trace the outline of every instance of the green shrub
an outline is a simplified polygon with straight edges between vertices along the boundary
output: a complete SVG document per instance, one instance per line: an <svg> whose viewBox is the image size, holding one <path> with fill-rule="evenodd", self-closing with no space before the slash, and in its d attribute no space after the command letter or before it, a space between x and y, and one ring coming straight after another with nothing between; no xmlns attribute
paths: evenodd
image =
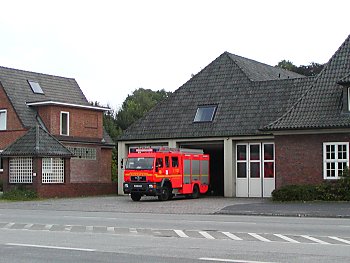
<svg viewBox="0 0 350 263"><path fill-rule="evenodd" d="M38 197L37 193L33 190L31 190L23 188L14 188L10 190L5 192L4 192L1 198L6 200L21 201L25 201L34 200L38 198Z"/></svg>
<svg viewBox="0 0 350 263"><path fill-rule="evenodd" d="M272 193L272 199L275 201L308 201L315 200L317 197L317 192L315 186L311 185L289 185L283 187L279 189L275 189Z"/></svg>
<svg viewBox="0 0 350 263"><path fill-rule="evenodd" d="M317 185L291 185L285 186L279 189L275 189L272 193L272 199L275 201L312 201L316 200L329 201L350 201L350 177L348 172L344 170L341 179L325 181Z"/></svg>

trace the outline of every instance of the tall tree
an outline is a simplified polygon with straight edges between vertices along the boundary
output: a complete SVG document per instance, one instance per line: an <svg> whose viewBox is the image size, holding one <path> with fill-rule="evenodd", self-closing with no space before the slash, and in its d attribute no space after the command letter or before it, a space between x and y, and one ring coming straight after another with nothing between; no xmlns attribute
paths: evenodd
<svg viewBox="0 0 350 263"><path fill-rule="evenodd" d="M118 111L116 115L116 123L119 128L123 130L127 129L131 124L143 116L147 112L151 109L159 102L167 98L172 92L167 92L163 89L159 91L154 91L147 89L140 88L135 90L132 94L127 97L123 103L121 108Z"/></svg>

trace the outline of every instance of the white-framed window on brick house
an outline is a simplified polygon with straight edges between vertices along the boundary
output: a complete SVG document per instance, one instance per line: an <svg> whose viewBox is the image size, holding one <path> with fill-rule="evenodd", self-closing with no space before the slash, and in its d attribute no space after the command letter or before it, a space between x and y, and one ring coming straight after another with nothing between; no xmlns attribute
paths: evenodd
<svg viewBox="0 0 350 263"><path fill-rule="evenodd" d="M0 155L0 173L3 172L3 160ZM0 150L0 154L2 151L3 150Z"/></svg>
<svg viewBox="0 0 350 263"><path fill-rule="evenodd" d="M59 183L64 183L64 159L60 158L42 158L42 184Z"/></svg>
<svg viewBox="0 0 350 263"><path fill-rule="evenodd" d="M0 110L0 131L2 130L6 130L7 128L7 110L1 109Z"/></svg>
<svg viewBox="0 0 350 263"><path fill-rule="evenodd" d="M33 172L32 165L32 158L28 157L19 157L15 158L10 158L9 165L9 183L32 183L32 176Z"/></svg>
<svg viewBox="0 0 350 263"><path fill-rule="evenodd" d="M67 112L61 111L60 114L60 135L70 136L69 135L69 112Z"/></svg>
<svg viewBox="0 0 350 263"><path fill-rule="evenodd" d="M326 142L328 143L323 143L323 147L324 169L324 179L338 179L341 175L344 168L349 166L349 143L347 142Z"/></svg>

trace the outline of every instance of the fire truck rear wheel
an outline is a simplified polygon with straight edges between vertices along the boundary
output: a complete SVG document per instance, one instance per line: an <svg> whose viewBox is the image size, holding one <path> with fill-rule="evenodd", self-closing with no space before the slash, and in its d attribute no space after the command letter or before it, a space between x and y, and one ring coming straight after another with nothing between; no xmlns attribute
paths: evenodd
<svg viewBox="0 0 350 263"><path fill-rule="evenodd" d="M192 198L194 199L199 198L199 194L200 194L198 185L196 183L193 188L193 191L191 197Z"/></svg>
<svg viewBox="0 0 350 263"><path fill-rule="evenodd" d="M140 201L141 197L141 194L137 193L131 193L131 199L134 201Z"/></svg>

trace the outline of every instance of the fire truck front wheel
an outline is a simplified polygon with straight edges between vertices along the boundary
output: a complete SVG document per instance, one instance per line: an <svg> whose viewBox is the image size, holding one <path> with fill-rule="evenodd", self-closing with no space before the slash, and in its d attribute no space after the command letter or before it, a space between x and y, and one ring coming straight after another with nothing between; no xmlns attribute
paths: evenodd
<svg viewBox="0 0 350 263"><path fill-rule="evenodd" d="M131 199L134 201L140 201L141 198L141 194L139 193L131 193Z"/></svg>
<svg viewBox="0 0 350 263"><path fill-rule="evenodd" d="M170 199L171 191L170 193L170 188L168 186L164 186L161 190L160 196L159 194L158 196L158 200L162 201L166 201Z"/></svg>

